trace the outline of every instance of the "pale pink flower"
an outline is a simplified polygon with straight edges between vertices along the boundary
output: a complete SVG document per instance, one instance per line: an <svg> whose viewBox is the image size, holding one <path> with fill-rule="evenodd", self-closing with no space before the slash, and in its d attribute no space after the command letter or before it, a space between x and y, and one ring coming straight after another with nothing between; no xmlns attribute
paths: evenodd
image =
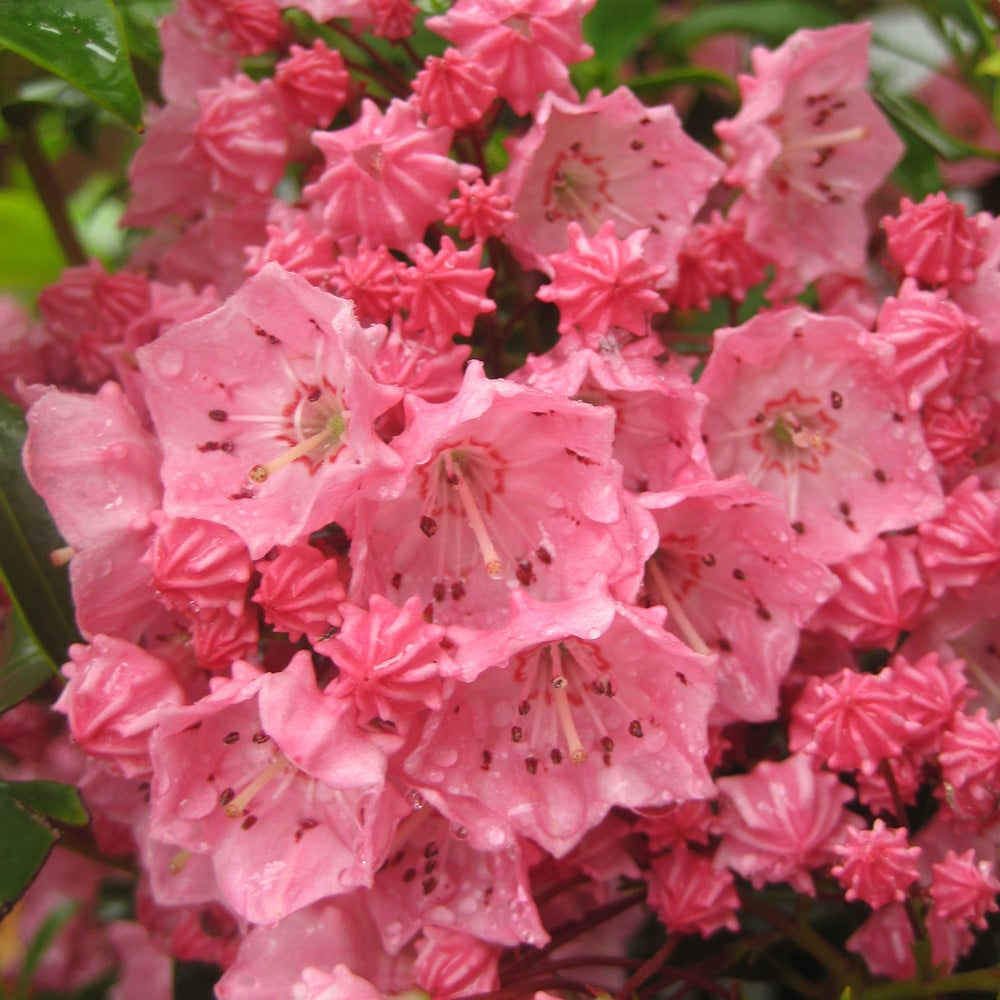
<svg viewBox="0 0 1000 1000"><path fill-rule="evenodd" d="M290 48L288 57L276 65L274 80L283 105L294 120L308 126L321 127L329 124L346 101L349 82L349 76L342 57L338 51L329 49L322 39L316 39L309 50L293 44Z"/></svg>
<svg viewBox="0 0 1000 1000"><path fill-rule="evenodd" d="M627 88L621 87L605 97L595 90L580 104L549 94L543 99L529 133L512 145L510 165L502 176L517 217L506 229L506 239L523 265L548 271L548 256L568 248L568 222L576 221L587 235L594 236L605 221L614 220L615 234L623 240L639 229L650 229L645 251L650 264L672 269L691 222L722 172L722 164L699 144L687 137L672 106L645 107Z"/></svg>
<svg viewBox="0 0 1000 1000"><path fill-rule="evenodd" d="M384 1000L385 995L366 980L353 974L346 965L341 964L334 967L330 974L313 967L303 968L300 980L293 985L290 995L291 1000Z"/></svg>
<svg viewBox="0 0 1000 1000"><path fill-rule="evenodd" d="M479 62L465 57L456 49L448 47L442 57L428 56L412 84L414 96L410 102L423 113L430 127L435 128L442 126L457 130L478 122L498 93L487 72Z"/></svg>
<svg viewBox="0 0 1000 1000"><path fill-rule="evenodd" d="M667 854L653 859L648 877L648 903L671 934L699 934L706 939L722 928L735 932L739 930L738 912L740 903L732 872L713 863L711 858L693 851L681 842Z"/></svg>
<svg viewBox="0 0 1000 1000"><path fill-rule="evenodd" d="M747 242L773 259L779 271L768 294L773 298L795 294L818 277L835 272L859 273L864 267L867 226L863 210L865 199L879 186L902 153L902 144L865 89L871 25L862 23L843 25L819 31L799 30L773 52L755 47L752 56L754 75L739 77L743 105L736 117L715 125L730 164L725 182L742 190L729 218L745 223Z"/></svg>
<svg viewBox="0 0 1000 1000"><path fill-rule="evenodd" d="M834 861L836 844L843 839L845 827L862 825L861 818L844 810L844 805L853 798L853 790L838 781L837 775L819 771L809 754L797 753L781 762L762 761L748 774L717 779L721 807L715 827L722 838L715 857L715 864L727 866L750 881L758 889L768 882L788 882L799 892L816 895L810 871Z"/></svg>
<svg viewBox="0 0 1000 1000"><path fill-rule="evenodd" d="M137 353L150 409L164 447L165 510L173 516L199 517L228 526L245 540L252 558L260 558L275 544L291 544L333 520L348 524L357 494L368 486L386 488L400 462L375 435L373 421L397 400L400 391L376 384L367 371L381 330L361 330L350 303L316 289L302 278L269 263L214 313L176 327ZM184 394L188 405L177 407L178 392Z"/></svg>
<svg viewBox="0 0 1000 1000"><path fill-rule="evenodd" d="M493 268L481 266L483 248L477 244L466 250L458 250L450 237L446 235L441 238L440 249L436 253L423 244L418 244L413 251L414 265L399 272L400 308L406 312L403 330L435 346L445 347L455 335L470 336L477 316L492 313L496 310L496 303L484 293L495 275Z"/></svg>
<svg viewBox="0 0 1000 1000"><path fill-rule="evenodd" d="M697 387L709 397L703 429L712 466L719 477L743 472L751 484L785 499L789 517L803 552L831 563L867 548L878 533L911 527L941 512L941 488L915 416L908 411L903 391L891 369L891 350L849 319L821 316L797 307L759 315L742 326L716 332L716 345Z"/></svg>
<svg viewBox="0 0 1000 1000"><path fill-rule="evenodd" d="M529 113L543 93L552 93L571 99L576 96L568 75L568 64L588 59L594 52L582 39L581 22L583 16L593 5L594 0L458 0L445 15L429 18L425 26L452 43L466 59L487 69L492 83L520 116Z"/></svg>
<svg viewBox="0 0 1000 1000"><path fill-rule="evenodd" d="M904 902L908 887L918 880L920 874L916 863L921 853L921 847L909 845L905 828L888 828L882 819L876 819L871 829L846 828L844 832L845 840L834 848L841 861L830 870L845 888L845 897L848 901L861 900L877 910L891 902Z"/></svg>
<svg viewBox="0 0 1000 1000"><path fill-rule="evenodd" d="M567 227L568 249L548 257L552 282L538 290L537 299L558 305L560 315L559 330L562 335L576 334L571 340L595 347L612 327L619 327L637 336L648 335L651 314L666 311L667 305L655 290L658 279L667 271L666 267L647 263L644 256L644 246L650 234L648 229L637 230L623 240L615 237L615 222L609 219L603 223L597 234L589 239L577 222L570 222Z"/></svg>
<svg viewBox="0 0 1000 1000"><path fill-rule="evenodd" d="M975 268L985 259L984 240L987 224L981 216L967 218L964 205L949 199L944 192L928 195L919 205L904 196L897 217L886 216L881 223L886 232L889 253L906 275L932 286L967 284L974 280Z"/></svg>
<svg viewBox="0 0 1000 1000"><path fill-rule="evenodd" d="M357 122L341 130L313 133L313 141L325 157L326 165L319 177L304 189L305 196L321 205L327 234L334 240L357 235L369 246L385 245L404 250L421 240L428 225L444 215L450 195L462 173L462 167L447 155L453 134L449 128L429 128L421 122L415 106L394 100L384 115L372 101L364 100Z"/></svg>
<svg viewBox="0 0 1000 1000"><path fill-rule="evenodd" d="M256 563L262 579L253 600L262 607L265 619L279 631L287 633L293 643L306 635L311 643L341 624L340 604L346 598L345 571L336 558L329 557L304 540L293 545L281 548L274 558Z"/></svg>

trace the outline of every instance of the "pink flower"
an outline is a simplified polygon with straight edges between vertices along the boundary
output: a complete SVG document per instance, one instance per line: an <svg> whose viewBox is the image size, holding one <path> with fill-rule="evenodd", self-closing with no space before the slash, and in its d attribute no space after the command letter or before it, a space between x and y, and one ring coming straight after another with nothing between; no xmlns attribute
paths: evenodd
<svg viewBox="0 0 1000 1000"><path fill-rule="evenodd" d="M703 430L713 468L720 477L743 472L751 484L786 499L789 520L800 537L801 551L832 563L864 549L880 532L910 527L940 512L940 486L915 417L909 413L902 391L891 370L891 352L849 319L816 315L798 307L759 315L741 327L716 332L716 346L698 386L709 398Z"/></svg>
<svg viewBox="0 0 1000 1000"><path fill-rule="evenodd" d="M463 179L458 182L458 194L452 200L447 214L443 220L445 224L459 226L459 234L462 239L473 239L481 243L490 237L497 237L501 235L506 225L516 217L510 209L511 199L500 189L500 177L496 177L487 184L479 177L470 183Z"/></svg>
<svg viewBox="0 0 1000 1000"><path fill-rule="evenodd" d="M453 134L449 128L429 128L420 122L418 109L410 104L394 100L383 115L372 101L364 100L358 121L344 129L313 133L313 141L325 157L326 165L318 179L304 189L305 196L321 205L327 234L334 240L357 235L369 246L384 245L404 250L421 240L428 225L445 214L448 198L463 170L458 163L447 156Z"/></svg>
<svg viewBox="0 0 1000 1000"><path fill-rule="evenodd" d="M666 304L654 289L657 281L666 271L666 267L647 263L642 252L650 230L637 230L623 241L614 236L615 222L608 219L592 239L587 237L577 222L570 222L567 228L568 250L550 255L549 262L553 277L552 283L539 289L537 299L558 305L560 313L559 330L564 336L576 332L574 339L594 347L613 326L640 336L649 333L649 320L653 313L666 311Z"/></svg>
<svg viewBox="0 0 1000 1000"><path fill-rule="evenodd" d="M594 51L582 41L581 18L593 5L594 0L458 0L445 15L427 19L426 26L452 43L468 61L487 68L491 82L519 115L530 113L543 93L550 92L569 99L575 96L566 65L590 58Z"/></svg>
<svg viewBox="0 0 1000 1000"><path fill-rule="evenodd" d="M429 926L424 929L424 938L419 947L413 971L414 983L435 998L461 997L496 990L500 984L499 968L500 948L488 944L462 931Z"/></svg>
<svg viewBox="0 0 1000 1000"><path fill-rule="evenodd" d="M987 927L986 913L998 911L997 895L1000 891L1000 881L995 877L992 863L986 860L976 860L974 849L970 848L960 856L955 851L949 850L944 861L932 865L933 876L930 893L936 912L943 918L959 925L970 924L982 931Z"/></svg>
<svg viewBox="0 0 1000 1000"><path fill-rule="evenodd" d="M956 714L951 728L942 735L940 752L938 756L945 798L954 811L968 820L982 821L993 820L1000 805L1000 724L988 717L985 709L981 708L974 715Z"/></svg>
<svg viewBox="0 0 1000 1000"><path fill-rule="evenodd" d="M414 96L411 103L424 114L430 127L435 128L442 126L457 130L470 125L479 120L497 95L497 90L483 66L477 61L463 56L457 49L448 48L442 57L428 56L413 82Z"/></svg>
<svg viewBox="0 0 1000 1000"><path fill-rule="evenodd" d="M290 116L302 124L319 128L329 124L346 101L349 78L341 53L328 48L322 39L316 39L309 50L292 44L288 57L276 66L274 79L281 99Z"/></svg>
<svg viewBox="0 0 1000 1000"><path fill-rule="evenodd" d="M565 250L569 242L568 223L576 221L588 236L596 235L604 221L613 220L616 236L626 240L637 228L651 230L644 252L651 264L672 269L691 221L722 172L722 164L685 134L672 106L646 107L624 86L605 96L595 91L581 104L547 94L537 111L532 129L512 146L510 163L503 180L518 218L507 228L506 237L521 263L547 272L549 255Z"/></svg>
<svg viewBox="0 0 1000 1000"><path fill-rule="evenodd" d="M421 243L413 251L414 266L399 272L400 308L407 312L403 329L436 346L446 347L454 335L470 336L477 316L494 312L497 304L484 294L494 275L493 268L481 267L482 249L479 244L460 252L449 236L443 236L437 254Z"/></svg>
<svg viewBox="0 0 1000 1000"><path fill-rule="evenodd" d="M668 854L653 859L649 876L648 903L671 934L690 934L697 933L706 938L724 928L734 932L739 930L738 910L740 905L732 872L716 866L710 857L695 853L682 843L673 848Z"/></svg>
<svg viewBox="0 0 1000 1000"><path fill-rule="evenodd" d="M905 196L902 200L898 217L885 217L881 222L886 232L889 253L905 274L931 286L967 284L974 280L976 266L985 259L984 241L987 225L981 217L967 218L964 206L950 199L944 192L929 195L918 205Z"/></svg>
<svg viewBox="0 0 1000 1000"><path fill-rule="evenodd" d="M739 77L743 106L735 118L715 125L730 164L725 181L743 190L729 217L745 223L747 241L778 264L778 275L769 293L774 298L794 294L820 276L835 272L860 272L864 265L866 223L863 211L864 200L879 186L902 152L902 144L865 90L871 29L869 24L848 24L820 31L799 30L773 53L758 47L752 53L754 75Z"/></svg>
<svg viewBox="0 0 1000 1000"><path fill-rule="evenodd" d="M224 524L245 539L252 558L260 558L275 544L291 544L330 521L349 523L355 498L365 485L386 487L399 461L374 434L373 421L398 399L398 391L376 384L366 370L379 332L362 331L349 303L316 289L300 277L269 263L215 313L178 326L137 353L151 411L164 447L165 510L173 516L198 517ZM176 406L178 392L186 394L187 406Z"/></svg>
<svg viewBox="0 0 1000 1000"><path fill-rule="evenodd" d="M789 882L799 893L816 894L809 870L831 863L835 856L835 845L843 839L845 827L861 825L861 819L842 808L853 796L852 790L839 782L834 774L818 771L809 754L798 753L779 763L763 761L748 774L717 779L721 804L716 828L722 839L715 857L715 864L728 866L759 888L768 882Z"/></svg>
<svg viewBox="0 0 1000 1000"><path fill-rule="evenodd" d="M359 320L363 323L387 322L400 307L400 280L406 268L405 264L396 260L384 245L372 248L361 245L354 251L340 254L331 268L330 284L337 293L354 304Z"/></svg>
<svg viewBox="0 0 1000 1000"><path fill-rule="evenodd" d="M871 829L846 828L844 841L836 846L836 851L842 860L830 870L845 888L845 898L849 901L860 899L876 910L893 901L902 903L906 897L906 889L920 878L917 862L922 848L908 845L906 828L888 828L882 819L876 819Z"/></svg>

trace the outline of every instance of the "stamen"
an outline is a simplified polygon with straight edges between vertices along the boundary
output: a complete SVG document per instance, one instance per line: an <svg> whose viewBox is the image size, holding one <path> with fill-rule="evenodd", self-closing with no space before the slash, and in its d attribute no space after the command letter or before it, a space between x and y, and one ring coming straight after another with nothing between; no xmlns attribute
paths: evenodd
<svg viewBox="0 0 1000 1000"><path fill-rule="evenodd" d="M685 639L694 651L706 655L710 653L710 649L682 608L658 564L655 555L647 562L647 570L656 588L657 595L664 603Z"/></svg>
<svg viewBox="0 0 1000 1000"><path fill-rule="evenodd" d="M819 149L837 146L866 139L870 133L868 127L860 125L837 132L820 133L785 143L783 147L787 150L804 150Z"/></svg>
<svg viewBox="0 0 1000 1000"><path fill-rule="evenodd" d="M76 555L76 550L71 546L65 546L53 550L50 554L50 560L53 566L58 567L66 565Z"/></svg>
<svg viewBox="0 0 1000 1000"><path fill-rule="evenodd" d="M470 526L482 555L487 574L493 579L501 579L503 575L503 564L491 539L480 509L464 475L459 472L452 463L451 452L446 452L445 457L445 470L449 481L457 491Z"/></svg>
<svg viewBox="0 0 1000 1000"><path fill-rule="evenodd" d="M229 801L224 807L225 814L231 818L239 817L255 796L265 788L269 783L289 766L289 762L285 754L279 754L264 771L260 772L240 793Z"/></svg>
<svg viewBox="0 0 1000 1000"><path fill-rule="evenodd" d="M190 850L180 850L169 859L168 866L168 870L172 875L176 875L181 872L192 855Z"/></svg>
<svg viewBox="0 0 1000 1000"><path fill-rule="evenodd" d="M255 465L249 472L249 478L255 483L263 483L277 470L329 443L338 441L344 429L343 419L338 415L331 418L321 430L304 439L281 455L267 463Z"/></svg>
<svg viewBox="0 0 1000 1000"><path fill-rule="evenodd" d="M586 759L586 753L576 728L568 698L567 691L568 683L566 678L561 672L561 660L559 646L552 647L552 675L551 682L552 696L563 732L566 738L570 753L571 760L575 763L583 763Z"/></svg>

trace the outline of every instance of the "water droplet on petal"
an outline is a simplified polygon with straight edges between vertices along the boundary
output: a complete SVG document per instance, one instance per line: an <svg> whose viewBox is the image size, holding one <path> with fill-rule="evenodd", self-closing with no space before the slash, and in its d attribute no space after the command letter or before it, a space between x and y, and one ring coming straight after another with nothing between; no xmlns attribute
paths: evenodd
<svg viewBox="0 0 1000 1000"><path fill-rule="evenodd" d="M182 373L184 362L184 354L179 350L172 347L165 347L156 354L155 359L156 368L163 377L170 378L176 378Z"/></svg>

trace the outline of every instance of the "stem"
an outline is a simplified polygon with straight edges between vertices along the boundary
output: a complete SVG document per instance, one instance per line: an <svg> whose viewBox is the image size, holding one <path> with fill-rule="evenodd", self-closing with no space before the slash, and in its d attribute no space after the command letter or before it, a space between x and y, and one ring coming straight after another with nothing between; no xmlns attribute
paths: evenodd
<svg viewBox="0 0 1000 1000"><path fill-rule="evenodd" d="M78 240L75 230L66 210L66 201L51 165L42 148L34 128L35 109L23 106L11 105L3 110L3 117L10 130L13 140L46 213L58 242L68 263L75 266L86 265L87 256Z"/></svg>
<svg viewBox="0 0 1000 1000"><path fill-rule="evenodd" d="M631 975L616 995L616 1000L627 1000L634 991L648 980L667 960L676 948L680 938L676 935L669 935L663 945Z"/></svg>
<svg viewBox="0 0 1000 1000"><path fill-rule="evenodd" d="M922 982L914 980L901 981L879 984L854 992L859 1000L919 1000L921 998L932 997L961 992L978 992L995 994L1000 986L1000 966L968 971L944 976L932 982Z"/></svg>

